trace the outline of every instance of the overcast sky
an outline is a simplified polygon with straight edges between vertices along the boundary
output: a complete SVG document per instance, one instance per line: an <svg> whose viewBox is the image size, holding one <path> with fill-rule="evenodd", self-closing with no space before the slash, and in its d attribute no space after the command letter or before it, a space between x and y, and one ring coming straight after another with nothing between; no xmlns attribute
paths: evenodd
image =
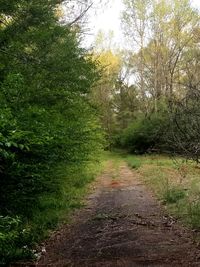
<svg viewBox="0 0 200 267"><path fill-rule="evenodd" d="M113 31L115 36L114 39L118 46L123 46L122 41L121 43L122 37L122 31L120 25L120 18L123 7L122 0L110 0L110 2L106 7L104 10L98 10L95 15L91 16L91 18L88 27L90 30L87 40L87 41L89 45L93 43L96 35L97 34L99 30L101 30L106 33L110 32L108 31ZM195 7L200 9L200 0L192 0L192 2Z"/></svg>

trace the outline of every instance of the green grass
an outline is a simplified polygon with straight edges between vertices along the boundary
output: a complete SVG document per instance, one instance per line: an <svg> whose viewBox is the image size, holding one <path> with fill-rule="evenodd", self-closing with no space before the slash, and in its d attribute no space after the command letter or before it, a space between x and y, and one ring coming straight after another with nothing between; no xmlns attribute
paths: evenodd
<svg viewBox="0 0 200 267"><path fill-rule="evenodd" d="M140 156L132 155L128 155L125 159L128 164L131 168L136 169L139 173L141 178L150 189L152 190L159 200L165 204L169 212L174 216L178 218L183 222L189 226L196 229L200 229L200 170L193 161L187 162L182 157L171 158L167 156L163 155L144 155Z"/></svg>
<svg viewBox="0 0 200 267"><path fill-rule="evenodd" d="M88 164L85 170L79 169L78 166L72 166L70 167L63 164L57 167L55 174L61 181L61 189L58 193L52 194L42 195L40 199L40 209L35 214L34 219L32 223L41 228L42 227L44 231L47 230L47 234L49 229L54 228L58 225L58 223L68 222L70 217L70 212L76 209L83 207L84 203L83 201L84 197L88 192L88 187L87 185L93 181L97 174L101 171L102 165L98 164Z"/></svg>
<svg viewBox="0 0 200 267"><path fill-rule="evenodd" d="M111 164L110 168L112 168L112 179L115 180L119 178L119 174L120 168L121 163L125 160L123 160L123 156L118 150L118 153L114 152L113 152L108 151L104 152L102 160L103 160L103 162L104 168L107 164Z"/></svg>
<svg viewBox="0 0 200 267"><path fill-rule="evenodd" d="M93 181L97 174L107 167L111 163L112 173L115 169L112 179L118 179L121 164L126 161L129 166L137 171L144 182L154 193L161 202L166 206L168 211L186 224L196 229L200 229L200 169L196 167L194 163L190 162L186 163L183 159L177 157L175 161L166 156L160 155L145 155L141 156L127 155L123 152L117 153L106 152L101 155L100 160L101 164L97 163L87 164L84 170L77 165L67 166L64 164L59 164L52 173L54 180L58 182L61 186L59 191L46 193L42 194L39 198L40 205L34 209L34 215L30 220L21 222L19 218L6 218L9 227L3 235L0 235L0 242L7 258L17 259L29 258L33 256L32 249L35 244L48 237L52 230L64 223L70 223L70 215L73 210L78 209L84 206L84 197L88 191L88 184ZM104 219L105 215L101 214L96 219Z"/></svg>
<svg viewBox="0 0 200 267"><path fill-rule="evenodd" d="M139 169L141 167L141 163L142 164L140 159L136 156L128 156L126 159L127 162L129 166L130 167L134 169Z"/></svg>
<svg viewBox="0 0 200 267"><path fill-rule="evenodd" d="M186 196L186 192L181 188L176 187L172 188L168 188L168 189L164 191L164 193L162 197L163 198L163 202L168 204L172 204L176 203L180 200L185 198Z"/></svg>
<svg viewBox="0 0 200 267"><path fill-rule="evenodd" d="M70 166L63 163L55 167L52 173L54 180L59 186L57 191L52 190L52 192L44 192L39 198L39 205L32 210L34 215L29 219L17 218L0 218L0 265L7 262L12 261L24 260L32 258L33 260L35 258L34 249L35 245L49 236L52 230L56 228L61 224L66 223L70 223L70 215L73 210L78 209L84 206L84 197L88 192L89 188L88 186L94 179L98 173L100 173L104 165L97 163L86 164L84 169L80 166L74 164ZM104 162L105 154L100 158Z"/></svg>

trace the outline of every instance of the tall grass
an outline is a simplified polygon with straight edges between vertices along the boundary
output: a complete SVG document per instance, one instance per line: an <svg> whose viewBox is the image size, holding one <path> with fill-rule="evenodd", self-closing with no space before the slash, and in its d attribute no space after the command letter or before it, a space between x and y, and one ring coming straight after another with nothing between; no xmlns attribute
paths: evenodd
<svg viewBox="0 0 200 267"><path fill-rule="evenodd" d="M87 186L95 177L100 172L102 165L98 163L85 164L85 169L74 164L70 166L63 163L56 166L52 171L52 175L57 184L59 184L59 190L41 194L39 197L39 205L32 210L33 216L29 219L25 219L18 217L0 217L0 266L11 261L16 261L26 259L36 259L37 255L38 255L34 248L39 242L48 237L51 231L59 225L70 221L70 213L75 209L81 208L84 204L83 199L88 190Z"/></svg>
<svg viewBox="0 0 200 267"><path fill-rule="evenodd" d="M169 157L161 155L144 155L142 156L128 155L126 159L127 162L130 167L137 170L140 174L141 178L144 182L166 206L169 212L174 216L178 218L191 227L196 229L200 229L200 170L195 163L191 162L187 162L182 158L174 158L172 159Z"/></svg>

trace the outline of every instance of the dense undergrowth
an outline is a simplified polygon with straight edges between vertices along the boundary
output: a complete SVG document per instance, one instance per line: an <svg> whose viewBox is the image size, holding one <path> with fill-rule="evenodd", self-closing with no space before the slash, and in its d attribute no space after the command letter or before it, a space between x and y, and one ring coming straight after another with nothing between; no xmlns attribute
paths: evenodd
<svg viewBox="0 0 200 267"><path fill-rule="evenodd" d="M12 216L0 216L0 254L1 264L11 261L15 261L25 259L36 259L40 255L35 249L38 243L48 236L51 231L61 223L69 222L70 212L77 208L81 208L83 205L82 199L87 191L87 184L93 180L102 167L96 163L86 165L84 170L80 167L72 166L70 167L65 164L60 164L54 169L53 178L55 179L59 179L59 182L62 187L58 193L54 191L41 193L38 197L37 207L36 206L30 210L35 213L30 217L20 215Z"/></svg>
<svg viewBox="0 0 200 267"><path fill-rule="evenodd" d="M170 149L169 145L167 141L167 135L166 130L170 124L169 117L163 112L156 114L152 114L146 117L142 115L138 115L137 118L130 123L127 128L123 129L117 136L116 141L116 145L125 149L132 153L141 154L154 150L160 151L166 149L166 145Z"/></svg>
<svg viewBox="0 0 200 267"><path fill-rule="evenodd" d="M103 135L95 108L89 103L88 96L92 88L100 76L98 65L80 45L78 29L61 23L58 13L58 4L63 1L52 0L48 1L36 0L26 1L19 0L15 1L0 1L1 18L0 31L0 121L0 255L0 264L5 264L10 262L29 258L34 256L33 246L48 234L48 230L53 228L61 221L66 220L69 211L81 205L80 200L84 193L86 184L91 181L95 167L98 163L103 145Z"/></svg>

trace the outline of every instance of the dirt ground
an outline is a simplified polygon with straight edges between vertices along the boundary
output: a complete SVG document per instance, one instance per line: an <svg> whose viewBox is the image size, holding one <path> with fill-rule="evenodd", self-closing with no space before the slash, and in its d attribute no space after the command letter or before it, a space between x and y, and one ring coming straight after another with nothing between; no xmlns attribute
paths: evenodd
<svg viewBox="0 0 200 267"><path fill-rule="evenodd" d="M200 266L200 251L195 245L193 241L191 232L180 225L174 219L167 215L163 208L140 180L139 174L135 171L130 170L123 161L117 168L111 160L105 171L97 180L93 186L93 191L87 200L86 206L75 214L71 225L65 226L54 234L45 245L46 249L46 253L42 257L38 266L95 267L116 267L121 266L129 267L144 266L148 267L183 266Z"/></svg>

